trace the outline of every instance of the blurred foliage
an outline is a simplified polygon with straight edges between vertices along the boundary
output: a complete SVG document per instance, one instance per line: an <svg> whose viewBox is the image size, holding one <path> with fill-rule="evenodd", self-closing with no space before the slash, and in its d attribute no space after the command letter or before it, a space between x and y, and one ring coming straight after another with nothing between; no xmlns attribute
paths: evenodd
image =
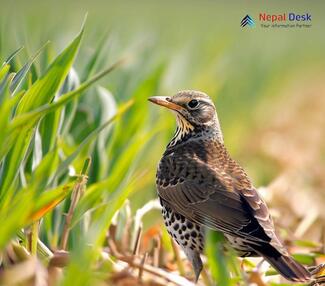
<svg viewBox="0 0 325 286"><path fill-rule="evenodd" d="M145 264L146 273L152 273L159 286L166 281L180 285L192 285L175 274L175 264L187 277L192 278L191 270L182 257L171 245L155 203L149 204L150 200L156 198L154 179L157 163L175 127L173 117L165 111L149 106L146 99L154 94L170 95L181 89L198 89L206 92L215 99L226 143L232 155L242 163L256 184L268 186L260 191L269 203L282 236L301 262L312 265L322 262L324 250L324 212L322 208L324 193L324 142L323 119L325 91L323 82L325 58L323 3L313 2L295 1L295 12L309 12L314 16L311 29L242 29L239 25L241 18L248 13L254 17L260 12L278 13L292 9L290 1L282 1L280 11L278 3L253 3L241 8L242 2L191 1L139 2L125 1L0 1L0 101L0 214L3 221L0 232L1 264L18 275L10 275L5 270L0 276L1 285L9 285L14 277L29 284L32 276L39 282L45 274L62 285L102 285L103 281L116 285L129 278L132 283L153 279L134 275L119 276L127 263L138 271ZM213 285L211 277L223 285L261 281L254 273L256 264L249 261L243 261L250 274L248 278L243 276L233 255L224 258L217 237L211 236L208 240L207 254L211 271L200 283ZM86 27L75 37L84 16L88 12ZM134 253L134 244L141 239L140 249ZM301 201L314 211L301 210ZM31 256L35 249L42 264ZM20 264L30 271L18 271ZM233 277L224 276L230 268ZM115 243L118 253L111 253ZM150 255L141 263L145 252ZM67 265L63 274L61 267ZM136 238L140 228L142 234Z"/></svg>

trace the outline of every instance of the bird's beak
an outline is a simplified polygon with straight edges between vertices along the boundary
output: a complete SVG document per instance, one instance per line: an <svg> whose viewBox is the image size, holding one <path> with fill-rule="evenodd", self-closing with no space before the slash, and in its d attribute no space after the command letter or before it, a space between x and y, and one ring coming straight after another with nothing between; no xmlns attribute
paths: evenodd
<svg viewBox="0 0 325 286"><path fill-rule="evenodd" d="M148 98L149 101L155 104L163 106L169 109L178 111L179 110L183 109L183 107L174 103L169 100L168 99L167 101L168 97L160 96L156 96Z"/></svg>

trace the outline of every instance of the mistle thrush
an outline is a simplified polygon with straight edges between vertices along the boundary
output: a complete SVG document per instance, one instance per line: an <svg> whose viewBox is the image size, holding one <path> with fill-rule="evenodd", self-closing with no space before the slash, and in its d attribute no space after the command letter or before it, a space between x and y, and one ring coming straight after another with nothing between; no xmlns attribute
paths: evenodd
<svg viewBox="0 0 325 286"><path fill-rule="evenodd" d="M211 99L204 93L196 91L181 91L172 97L149 97L150 102L166 107L174 112L176 116L177 126L175 134L168 145L158 166L156 182L164 219L168 232L181 247L192 264L197 280L203 267L200 255L204 248L204 235L206 228L222 232L229 243L236 251L239 256L262 256L280 273L288 280L299 282L309 281L311 275L305 268L291 257L275 233L273 222L267 207L241 166L231 158L225 146L215 107Z"/></svg>

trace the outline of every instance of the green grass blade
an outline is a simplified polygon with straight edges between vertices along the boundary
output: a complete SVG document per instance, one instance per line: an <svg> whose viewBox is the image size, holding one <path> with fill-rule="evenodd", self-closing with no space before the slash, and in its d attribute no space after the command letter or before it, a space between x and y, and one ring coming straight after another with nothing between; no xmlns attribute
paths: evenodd
<svg viewBox="0 0 325 286"><path fill-rule="evenodd" d="M124 113L130 108L133 102L134 101L130 100L120 107L117 113L110 118L107 122L97 128L92 132L80 143L75 151L70 155L60 164L58 169L57 172L53 178L54 179L58 177L64 172L65 172L68 167L73 161L85 146L98 137L99 133L105 129L105 128L111 124Z"/></svg>
<svg viewBox="0 0 325 286"><path fill-rule="evenodd" d="M17 116L13 121L9 128L8 133L12 132L16 130L19 130L25 126L29 126L34 124L34 122L38 120L43 116L53 111L54 111L70 102L74 99L81 95L85 90L97 81L114 70L125 62L125 59L123 59L118 61L108 68L99 73L93 77L89 80L82 84L75 90L70 92L63 95L57 101L50 104L46 104L33 111Z"/></svg>
<svg viewBox="0 0 325 286"><path fill-rule="evenodd" d="M79 48L83 32L83 29L78 36L72 42L54 61L43 76L34 83L31 88L27 90L24 96L19 103L16 111L16 115L23 114L47 103L51 102L55 94L59 89L70 69ZM34 131L33 127L36 127L37 120L32 122L32 124L23 128L13 137L11 137L11 142L7 142L11 148L5 159L2 170L2 183L0 188L1 196L3 196L14 182L23 159L31 142ZM0 151L0 159L2 157Z"/></svg>
<svg viewBox="0 0 325 286"><path fill-rule="evenodd" d="M27 62L15 75L11 83L10 89L11 93L15 93L15 92L19 87L22 82L26 76L33 63L40 54L44 49L49 42L47 42L44 46L39 49Z"/></svg>
<svg viewBox="0 0 325 286"><path fill-rule="evenodd" d="M9 72L10 66L7 64L3 65L0 69L0 81L2 81L2 80L7 73Z"/></svg>
<svg viewBox="0 0 325 286"><path fill-rule="evenodd" d="M231 286L231 281L228 268L227 266L227 262L226 258L224 254L224 247L223 249L224 238L223 234L218 232L212 231L208 231L207 239L206 244L206 255L207 253L209 267L211 271L212 276L215 281L217 285L224 286Z"/></svg>
<svg viewBox="0 0 325 286"><path fill-rule="evenodd" d="M27 92L19 104L17 110L17 114L21 114L32 110L52 101L55 95L58 91L66 77L71 67L79 49L79 48L83 33L83 28L78 36L71 43L53 62L42 77L37 80Z"/></svg>
<svg viewBox="0 0 325 286"><path fill-rule="evenodd" d="M26 223L30 223L37 220L38 220L51 210L71 193L72 190L74 185L74 182L59 186L55 188L41 193L36 202L28 218L30 220Z"/></svg>
<svg viewBox="0 0 325 286"><path fill-rule="evenodd" d="M101 53L107 41L107 34L105 34L99 42L99 43L95 51L87 63L81 78L82 82L83 82L89 79L93 74L95 70L97 64L100 58Z"/></svg>
<svg viewBox="0 0 325 286"><path fill-rule="evenodd" d="M24 92L22 91L19 93L14 97L9 97L9 95L8 95L3 95L6 99L5 101L0 104L0 114L3 116L0 116L0 130L7 130L9 124L9 120L11 116L12 112L12 111L17 104L21 97L23 96ZM5 141L6 132L0 132L0 150L2 150L2 147ZM7 90L8 94L9 94L9 84ZM7 149L11 146L6 146Z"/></svg>
<svg viewBox="0 0 325 286"><path fill-rule="evenodd" d="M11 62L12 60L24 47L21 47L19 48L13 52L13 53L9 55L3 64L7 64Z"/></svg>

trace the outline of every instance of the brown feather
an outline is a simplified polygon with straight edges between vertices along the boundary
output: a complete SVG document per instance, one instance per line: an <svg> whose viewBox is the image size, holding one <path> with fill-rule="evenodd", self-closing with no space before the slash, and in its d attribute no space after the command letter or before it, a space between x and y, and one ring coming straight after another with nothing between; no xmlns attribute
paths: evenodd
<svg viewBox="0 0 325 286"><path fill-rule="evenodd" d="M224 233L228 241L242 256L259 255L264 257L286 278L293 281L307 281L310 277L309 272L301 265L292 259L276 235L272 219L265 203L256 190L242 167L231 158L223 143L223 137L213 103L206 94L194 91L183 91L171 98L155 100L151 98L151 102L158 102L167 107L171 106L176 113L178 126L174 137L168 146L159 164L157 174L157 187L159 196L161 200L166 225L170 233L182 247L194 268L197 279L201 270L199 254L203 246L203 240L198 241L200 245L199 250L195 243L189 247L185 236L179 233L179 223L183 223L182 228L189 222L198 229L198 235L203 237L205 227ZM190 106L189 102L194 99L197 101ZM179 217L180 221L174 222L174 217ZM192 126L187 129L183 126Z"/></svg>

